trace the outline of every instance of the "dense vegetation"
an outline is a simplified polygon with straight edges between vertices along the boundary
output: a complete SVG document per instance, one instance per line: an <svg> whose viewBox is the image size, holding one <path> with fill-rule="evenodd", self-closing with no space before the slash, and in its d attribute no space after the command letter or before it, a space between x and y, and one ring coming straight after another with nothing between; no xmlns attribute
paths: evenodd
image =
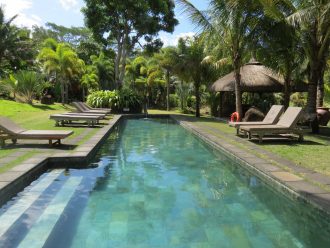
<svg viewBox="0 0 330 248"><path fill-rule="evenodd" d="M243 114L242 103L261 107L265 100L269 103L282 103L286 106L292 104L306 107L311 120L315 119L316 107L328 104L329 98L329 87L330 4L324 0L270 1L254 0L209 0L209 10L199 10L187 0L175 1L201 31L193 37L181 38L176 46L164 47L158 36L159 31L173 32L178 22L174 14L174 2L170 0L130 1L95 1L85 0L86 5L82 11L85 15L86 27L65 27L50 23L43 27L34 26L31 30L13 25L14 17L6 17L0 8L0 97L31 103L36 99L43 100L44 96L51 97L57 102L67 103L74 99L86 100L93 106L110 107L117 111L128 108L137 112L147 108L159 108L163 109L178 108L185 112L193 112L200 117L200 109L207 107L212 114L217 115L219 111L219 94L209 91L209 86L218 78L234 70L235 75L235 91L229 98L238 113ZM283 94L270 94L257 98L241 89L240 67L252 58L259 61L282 75L284 79ZM297 82L308 82L308 94L297 93L292 95L291 88Z"/></svg>

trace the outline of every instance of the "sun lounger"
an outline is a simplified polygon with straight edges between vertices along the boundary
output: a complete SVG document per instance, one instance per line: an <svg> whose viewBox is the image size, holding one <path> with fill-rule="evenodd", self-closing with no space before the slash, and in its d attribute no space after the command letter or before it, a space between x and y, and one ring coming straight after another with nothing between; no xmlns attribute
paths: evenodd
<svg viewBox="0 0 330 248"><path fill-rule="evenodd" d="M3 146L5 145L5 140L7 139L11 139L15 145L18 139L25 139L44 140L48 140L50 145L56 144L60 144L61 143L61 139L63 139L73 134L73 131L59 130L28 130L24 129L9 119L4 117L0 117L0 145ZM53 143L53 140L57 141Z"/></svg>
<svg viewBox="0 0 330 248"><path fill-rule="evenodd" d="M248 134L248 138L250 139L254 136L258 136L260 142L262 142L264 135L290 134L290 135L294 134L299 136L299 141L303 141L303 135L310 129L304 129L297 126L297 123L302 113L302 108L298 107L289 107L281 117L277 124L273 125L252 125L240 126L240 130Z"/></svg>
<svg viewBox="0 0 330 248"><path fill-rule="evenodd" d="M98 116L102 118L100 119L104 119L106 118L106 114L100 114L90 113L86 113L70 112L64 112L66 113L62 113L60 114L65 115L80 116Z"/></svg>
<svg viewBox="0 0 330 248"><path fill-rule="evenodd" d="M106 111L104 112L110 113L111 111L111 109L109 108L93 108L91 107L87 104L83 102L78 102L86 108L92 111L97 110Z"/></svg>
<svg viewBox="0 0 330 248"><path fill-rule="evenodd" d="M109 114L110 112L111 111L99 110L91 110L86 107L80 102L72 102L73 106L76 108L77 112L81 113L85 113L102 114Z"/></svg>
<svg viewBox="0 0 330 248"><path fill-rule="evenodd" d="M50 119L55 120L55 126L59 126L61 124L63 127L65 124L69 124L73 122L74 121L82 121L87 123L89 127L90 126L94 126L94 125L99 123L99 120L103 119L103 117L99 115L79 115L73 114L75 115L63 114L54 114L49 116Z"/></svg>
<svg viewBox="0 0 330 248"><path fill-rule="evenodd" d="M273 105L263 120L264 121L254 122L229 122L229 125L236 128L236 130L237 136L240 132L240 126L255 125L267 125L276 124L278 121L284 110L284 106L282 105Z"/></svg>

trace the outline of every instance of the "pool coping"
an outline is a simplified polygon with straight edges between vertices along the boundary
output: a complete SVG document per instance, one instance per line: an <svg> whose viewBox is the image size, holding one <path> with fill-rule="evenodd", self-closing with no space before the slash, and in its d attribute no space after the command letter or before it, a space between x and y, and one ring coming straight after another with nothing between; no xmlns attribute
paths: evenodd
<svg viewBox="0 0 330 248"><path fill-rule="evenodd" d="M121 115L115 115L111 120L86 142L72 151L66 152L60 152L52 154L38 154L28 159L21 164L0 175L0 206L1 206L22 190L43 173L49 169L56 168L56 164L61 164L60 168L67 167L78 168L74 166L80 164L87 165L103 142L109 135L115 126L119 123L122 118L143 118L147 117L154 118L170 118L174 120L181 126L195 135L215 149L223 152L228 156L232 158L243 167L256 175L276 190L288 196L302 200L310 204L323 213L330 217L330 193L318 187L298 176L286 171L255 155L239 148L204 131L200 128L189 121L184 115L162 114L151 114L147 116L143 114L125 114Z"/></svg>

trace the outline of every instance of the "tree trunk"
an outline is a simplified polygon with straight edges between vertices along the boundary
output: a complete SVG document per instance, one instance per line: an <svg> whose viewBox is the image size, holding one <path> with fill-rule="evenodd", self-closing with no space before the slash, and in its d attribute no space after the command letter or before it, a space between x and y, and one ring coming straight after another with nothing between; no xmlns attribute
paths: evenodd
<svg viewBox="0 0 330 248"><path fill-rule="evenodd" d="M169 100L170 86L170 74L169 70L166 70L166 77L167 89L166 100L167 110L168 112L170 108L169 104Z"/></svg>
<svg viewBox="0 0 330 248"><path fill-rule="evenodd" d="M127 48L128 44L124 44L122 51L121 62L120 60L121 66L119 74L119 88L123 85L124 77L125 77L126 61L128 46Z"/></svg>
<svg viewBox="0 0 330 248"><path fill-rule="evenodd" d="M241 83L240 66L239 55L236 55L234 62L234 68L235 86L235 95L236 111L239 115L241 120L243 118L242 105L242 100Z"/></svg>
<svg viewBox="0 0 330 248"><path fill-rule="evenodd" d="M219 117L222 117L223 113L223 96L224 92L220 91L219 94Z"/></svg>
<svg viewBox="0 0 330 248"><path fill-rule="evenodd" d="M60 84L61 96L61 100L62 104L65 104L65 95L64 97L65 91L64 86L64 82L62 79Z"/></svg>
<svg viewBox="0 0 330 248"><path fill-rule="evenodd" d="M82 100L85 101L85 88L86 87L82 86Z"/></svg>
<svg viewBox="0 0 330 248"><path fill-rule="evenodd" d="M118 36L117 39L118 48L115 60L115 66L114 64L115 70L115 76L114 74L116 87L117 89L119 85L119 79L120 67L120 63L122 55L123 44L122 37L120 36Z"/></svg>
<svg viewBox="0 0 330 248"><path fill-rule="evenodd" d="M318 79L317 92L317 107L321 107L323 106L324 94L324 69L322 69Z"/></svg>
<svg viewBox="0 0 330 248"><path fill-rule="evenodd" d="M311 68L310 75L309 83L308 88L308 96L307 100L306 111L309 115L311 119L313 133L318 133L319 131L319 129L316 116L316 107L317 91L318 73L317 69L313 68Z"/></svg>
<svg viewBox="0 0 330 248"><path fill-rule="evenodd" d="M195 89L196 105L196 117L200 117L200 82L198 81L196 82L195 83Z"/></svg>
<svg viewBox="0 0 330 248"><path fill-rule="evenodd" d="M184 109L184 94L183 85L183 81L182 80L180 81L181 85L181 105L180 103L181 107L182 112Z"/></svg>
<svg viewBox="0 0 330 248"><path fill-rule="evenodd" d="M290 89L290 77L288 77L285 79L284 86L284 90L283 95L284 93L283 100L283 101L285 109L287 109L289 107L290 101L290 92L291 94Z"/></svg>

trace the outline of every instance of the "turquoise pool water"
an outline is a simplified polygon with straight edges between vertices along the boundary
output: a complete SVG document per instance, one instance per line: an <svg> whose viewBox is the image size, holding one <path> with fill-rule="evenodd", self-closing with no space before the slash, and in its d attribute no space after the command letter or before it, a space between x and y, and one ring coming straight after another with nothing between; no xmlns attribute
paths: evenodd
<svg viewBox="0 0 330 248"><path fill-rule="evenodd" d="M87 169L53 170L43 175L11 201L1 208L0 217L0 247L163 247L326 247L330 247L329 223L326 219L318 217L318 212L296 201L292 201L277 193L222 154L214 150L178 125L167 119L124 120L111 135Z"/></svg>

